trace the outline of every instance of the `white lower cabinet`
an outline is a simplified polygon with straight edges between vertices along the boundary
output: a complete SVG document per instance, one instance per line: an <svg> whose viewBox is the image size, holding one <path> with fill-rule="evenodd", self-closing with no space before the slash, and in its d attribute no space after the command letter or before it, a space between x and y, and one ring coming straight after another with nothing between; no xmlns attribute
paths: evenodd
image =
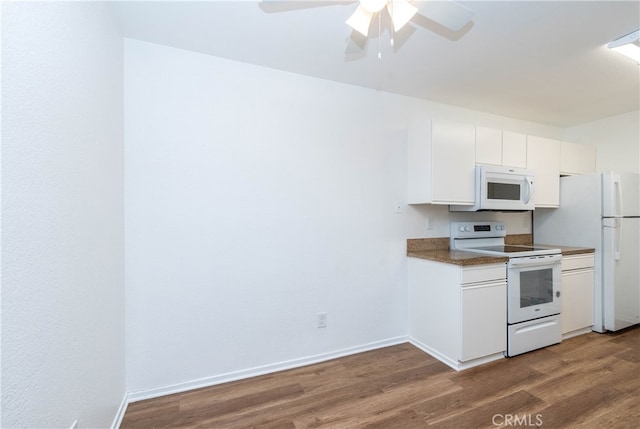
<svg viewBox="0 0 640 429"><path fill-rule="evenodd" d="M506 264L475 265L467 267L415 258L409 258L409 335L412 343L456 370L460 370L504 357L503 353L506 349Z"/></svg>
<svg viewBox="0 0 640 429"><path fill-rule="evenodd" d="M506 284L504 280L499 280L491 283L476 285L462 285L462 305L461 309L462 323L462 336L460 361L467 361L501 352L506 350L506 337L505 332L507 324L506 317Z"/></svg>
<svg viewBox="0 0 640 429"><path fill-rule="evenodd" d="M563 257L562 264L562 307L561 314L563 338L567 338L585 333L590 332L593 324L594 284L594 254L586 254Z"/></svg>

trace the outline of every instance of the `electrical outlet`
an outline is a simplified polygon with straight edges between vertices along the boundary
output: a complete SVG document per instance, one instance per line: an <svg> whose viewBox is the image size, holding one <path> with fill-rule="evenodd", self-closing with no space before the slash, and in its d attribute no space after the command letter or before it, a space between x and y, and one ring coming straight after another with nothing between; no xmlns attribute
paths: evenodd
<svg viewBox="0 0 640 429"><path fill-rule="evenodd" d="M395 201L395 213L397 214L401 214L403 211L402 202L400 201Z"/></svg>
<svg viewBox="0 0 640 429"><path fill-rule="evenodd" d="M327 326L327 313L322 312L317 314L317 328L326 328Z"/></svg>
<svg viewBox="0 0 640 429"><path fill-rule="evenodd" d="M426 222L426 229L429 230L433 230L433 218L431 217L427 217Z"/></svg>

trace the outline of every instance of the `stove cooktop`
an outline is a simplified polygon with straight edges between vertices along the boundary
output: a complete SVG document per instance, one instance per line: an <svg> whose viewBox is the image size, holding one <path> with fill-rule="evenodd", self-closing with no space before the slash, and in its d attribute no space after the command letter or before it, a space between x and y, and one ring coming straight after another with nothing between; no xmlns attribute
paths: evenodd
<svg viewBox="0 0 640 429"><path fill-rule="evenodd" d="M523 245L499 245L497 246L490 246L474 248L474 250L489 251L500 253L515 253L524 252L545 251L550 249L545 248L535 247Z"/></svg>
<svg viewBox="0 0 640 429"><path fill-rule="evenodd" d="M506 228L504 222L488 221L486 222L451 222L450 227L450 248L452 249L484 254L488 255L514 258L547 255L560 254L562 250L555 248L550 248L528 245L519 245L505 244Z"/></svg>
<svg viewBox="0 0 640 429"><path fill-rule="evenodd" d="M560 249L537 247L522 245L495 245L491 246L469 247L463 249L469 252L485 254L497 256L507 256L512 258L519 257L525 257L543 255L549 255L561 253Z"/></svg>

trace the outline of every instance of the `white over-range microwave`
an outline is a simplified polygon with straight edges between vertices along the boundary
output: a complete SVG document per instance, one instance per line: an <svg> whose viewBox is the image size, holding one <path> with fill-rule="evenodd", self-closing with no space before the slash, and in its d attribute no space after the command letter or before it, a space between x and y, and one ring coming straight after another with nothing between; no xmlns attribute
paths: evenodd
<svg viewBox="0 0 640 429"><path fill-rule="evenodd" d="M534 210L535 206L534 195L534 175L532 171L518 168L483 165L477 165L475 177L475 204L466 206L456 205L450 205L450 211L478 211L485 210L508 211L521 211Z"/></svg>

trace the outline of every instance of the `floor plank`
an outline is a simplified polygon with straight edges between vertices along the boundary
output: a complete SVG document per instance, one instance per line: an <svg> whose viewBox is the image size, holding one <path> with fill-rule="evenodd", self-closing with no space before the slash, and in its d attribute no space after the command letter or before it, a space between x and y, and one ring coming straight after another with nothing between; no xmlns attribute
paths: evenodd
<svg viewBox="0 0 640 429"><path fill-rule="evenodd" d="M430 422L430 426L446 429L494 427L506 423L511 416L519 416L521 420L527 423L533 423L537 422L537 415L547 404L535 396L523 390L520 390L515 393L503 396L492 397L490 401L484 401L482 405L472 407L465 411L454 415L448 418Z"/></svg>
<svg viewBox="0 0 640 429"><path fill-rule="evenodd" d="M624 429L637 427L640 420L640 326L616 333L604 334L589 333L540 350L457 372L409 344L394 346L281 372L129 404L121 425L122 429L151 428L261 428L267 429L338 428L494 428L499 427L590 428Z"/></svg>

